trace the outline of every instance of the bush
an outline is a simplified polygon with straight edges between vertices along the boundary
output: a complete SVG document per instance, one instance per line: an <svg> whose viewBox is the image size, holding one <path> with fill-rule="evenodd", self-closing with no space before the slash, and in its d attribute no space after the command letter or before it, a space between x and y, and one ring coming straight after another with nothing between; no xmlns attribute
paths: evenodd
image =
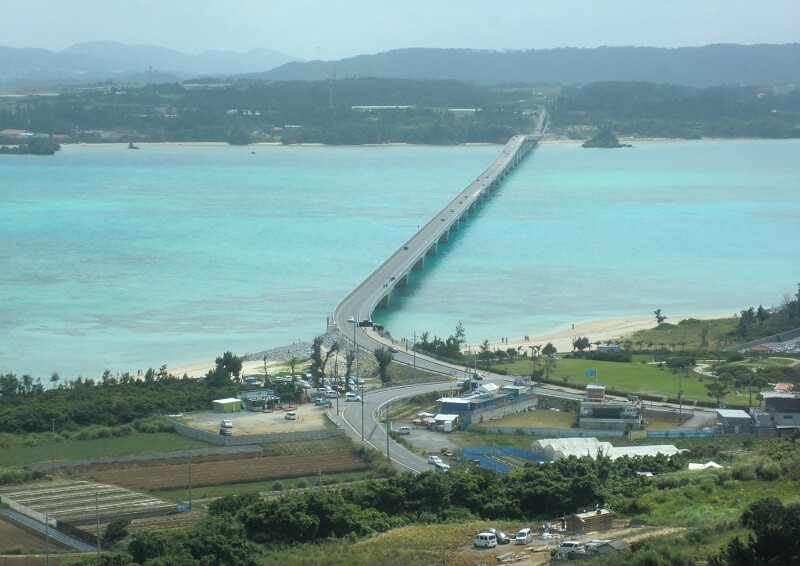
<svg viewBox="0 0 800 566"><path fill-rule="evenodd" d="M134 428L129 425L121 425L123 426L116 427L113 431L113 435L116 437L126 437L131 436L134 432Z"/></svg>
<svg viewBox="0 0 800 566"><path fill-rule="evenodd" d="M272 488L273 491L281 491L284 489L284 485L279 481L277 481L273 483Z"/></svg>
<svg viewBox="0 0 800 566"><path fill-rule="evenodd" d="M731 468L732 477L740 481L753 481L757 478L756 471L756 466L751 463L742 463L736 465Z"/></svg>
<svg viewBox="0 0 800 566"><path fill-rule="evenodd" d="M306 488L308 485L306 481L306 480L301 479L296 482L296 487L299 488Z"/></svg>
<svg viewBox="0 0 800 566"><path fill-rule="evenodd" d="M781 474L781 468L774 460L767 459L760 462L759 463L755 470L755 474L761 479L767 481L772 481L779 478Z"/></svg>

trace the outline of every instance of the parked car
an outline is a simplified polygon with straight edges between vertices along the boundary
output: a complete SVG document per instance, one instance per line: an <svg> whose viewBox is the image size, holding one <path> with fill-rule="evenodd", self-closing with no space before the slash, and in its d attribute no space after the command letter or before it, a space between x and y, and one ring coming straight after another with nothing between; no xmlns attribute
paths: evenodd
<svg viewBox="0 0 800 566"><path fill-rule="evenodd" d="M432 464L434 465L443 463L440 457L435 455L429 455L428 460L428 464Z"/></svg>
<svg viewBox="0 0 800 566"><path fill-rule="evenodd" d="M315 405L317 406L321 406L325 407L330 405L331 401L326 397L320 397L315 400Z"/></svg>
<svg viewBox="0 0 800 566"><path fill-rule="evenodd" d="M298 417L296 412L292 411L285 413L285 419L290 420L297 420Z"/></svg>
<svg viewBox="0 0 800 566"><path fill-rule="evenodd" d="M436 463L434 466L434 471L438 473L444 473L449 472L450 468L449 464L445 464L440 462L441 463Z"/></svg>
<svg viewBox="0 0 800 566"><path fill-rule="evenodd" d="M533 538L533 534L530 528L525 527L519 530L515 538L516 544L527 544L531 542Z"/></svg>
<svg viewBox="0 0 800 566"><path fill-rule="evenodd" d="M345 401L348 402L361 402L361 399L362 400L360 396L355 394L356 393L346 393L345 397Z"/></svg>
<svg viewBox="0 0 800 566"><path fill-rule="evenodd" d="M223 436L232 436L232 429L230 428L225 428L221 427L219 430L219 434Z"/></svg>
<svg viewBox="0 0 800 566"><path fill-rule="evenodd" d="M231 428L234 426L233 425L232 421L226 419L221 421L220 426L222 428Z"/></svg>
<svg viewBox="0 0 800 566"><path fill-rule="evenodd" d="M401 426L396 429L396 433L400 435L410 435L411 433L411 427L409 426Z"/></svg>
<svg viewBox="0 0 800 566"><path fill-rule="evenodd" d="M478 534L474 538L474 546L476 547L493 548L497 546L497 536L493 533L487 532L483 532Z"/></svg>
<svg viewBox="0 0 800 566"><path fill-rule="evenodd" d="M568 555L572 553L583 553L585 549L584 545L578 541L562 541L559 547L557 552Z"/></svg>

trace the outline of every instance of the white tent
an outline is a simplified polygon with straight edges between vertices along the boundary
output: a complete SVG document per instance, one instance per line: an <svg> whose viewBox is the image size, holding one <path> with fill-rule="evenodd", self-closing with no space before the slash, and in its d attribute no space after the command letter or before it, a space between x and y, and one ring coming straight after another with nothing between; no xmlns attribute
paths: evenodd
<svg viewBox="0 0 800 566"><path fill-rule="evenodd" d="M532 443L532 451L537 454L550 460L555 461L573 456L578 457L589 456L596 459L600 453L607 456L613 460L625 456L632 457L655 456L659 454L669 457L680 452L674 445L659 445L614 447L608 442L602 442L593 437L571 437L569 438L545 439L537 440Z"/></svg>

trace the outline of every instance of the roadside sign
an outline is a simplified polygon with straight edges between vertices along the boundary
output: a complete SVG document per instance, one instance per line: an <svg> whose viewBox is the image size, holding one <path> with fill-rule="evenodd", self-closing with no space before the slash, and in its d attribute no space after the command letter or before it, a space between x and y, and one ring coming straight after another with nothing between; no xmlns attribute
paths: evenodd
<svg viewBox="0 0 800 566"><path fill-rule="evenodd" d="M597 375L597 370L595 369L588 369L585 371L585 375L587 378L592 377L596 377Z"/></svg>

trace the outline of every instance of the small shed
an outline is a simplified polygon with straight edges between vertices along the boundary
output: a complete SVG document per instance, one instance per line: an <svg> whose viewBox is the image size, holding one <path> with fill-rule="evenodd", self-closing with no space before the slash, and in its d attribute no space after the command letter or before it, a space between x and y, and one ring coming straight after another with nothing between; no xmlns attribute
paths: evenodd
<svg viewBox="0 0 800 566"><path fill-rule="evenodd" d="M438 414L433 418L435 419L436 429L445 432L451 432L457 426L458 420L458 415L452 414Z"/></svg>
<svg viewBox="0 0 800 566"><path fill-rule="evenodd" d="M622 350L618 344L601 344L597 346L597 353L612 353L619 352Z"/></svg>
<svg viewBox="0 0 800 566"><path fill-rule="evenodd" d="M724 409L717 409L717 424L722 427L724 432L737 434L751 431L752 426L752 421L750 415L746 412L742 410Z"/></svg>
<svg viewBox="0 0 800 566"><path fill-rule="evenodd" d="M585 401L600 402L604 401L605 395L605 386L600 384L588 384L585 389Z"/></svg>
<svg viewBox="0 0 800 566"><path fill-rule="evenodd" d="M242 407L242 401L237 398L226 398L212 401L213 409L214 413L232 413L239 412Z"/></svg>
<svg viewBox="0 0 800 566"><path fill-rule="evenodd" d="M600 508L595 510L566 516L566 528L568 532L580 533L584 533L607 530L611 530L614 513L606 508Z"/></svg>

